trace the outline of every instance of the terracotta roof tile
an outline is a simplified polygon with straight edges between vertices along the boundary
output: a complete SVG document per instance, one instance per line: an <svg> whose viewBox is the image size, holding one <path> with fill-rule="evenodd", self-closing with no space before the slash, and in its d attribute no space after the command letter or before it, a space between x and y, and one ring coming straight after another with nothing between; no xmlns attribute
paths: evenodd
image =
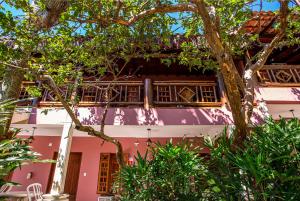
<svg viewBox="0 0 300 201"><path fill-rule="evenodd" d="M261 33L262 31L266 31L272 33L275 31L271 24L272 23L276 20L277 16L273 12L269 11L268 12L264 11L258 12L257 11L252 13L253 18L248 21L245 26L245 28L246 32L251 33Z"/></svg>

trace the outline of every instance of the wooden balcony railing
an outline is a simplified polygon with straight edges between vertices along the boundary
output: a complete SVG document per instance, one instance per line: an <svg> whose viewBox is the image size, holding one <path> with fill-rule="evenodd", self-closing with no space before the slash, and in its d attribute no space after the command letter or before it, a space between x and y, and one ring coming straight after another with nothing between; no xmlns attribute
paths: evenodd
<svg viewBox="0 0 300 201"><path fill-rule="evenodd" d="M128 104L134 105L138 105L143 104L143 91L144 89L142 81L137 81L133 82L117 82L113 83L105 82L87 82L83 84L81 88L82 90L80 100L80 104L84 105L101 103L103 104L109 102L111 103L109 104L130 105ZM107 99L107 90L110 85L111 93Z"/></svg>
<svg viewBox="0 0 300 201"><path fill-rule="evenodd" d="M258 80L262 86L300 86L300 65L265 65L264 68L257 73L258 77Z"/></svg>
<svg viewBox="0 0 300 201"><path fill-rule="evenodd" d="M211 106L219 106L221 105L217 90L217 84L213 81L207 81L203 82L199 81L156 81L152 82L148 78L146 82L138 81L123 81L111 83L107 81L99 82L85 82L77 89L77 99L80 106L89 106L102 105L109 102L111 106L148 105L153 106ZM42 96L39 101L39 106L57 106L61 105L52 91L44 88ZM66 101L70 98L72 89L70 84L58 88ZM27 98L28 94L25 89L28 85L32 85L32 83L23 84L23 88L19 98ZM108 86L111 86L111 93L108 93Z"/></svg>
<svg viewBox="0 0 300 201"><path fill-rule="evenodd" d="M153 83L154 98L153 100L154 104L159 105L196 105L203 106L218 102L218 98L216 90L216 82L188 82L184 81L178 82L161 81L157 81Z"/></svg>

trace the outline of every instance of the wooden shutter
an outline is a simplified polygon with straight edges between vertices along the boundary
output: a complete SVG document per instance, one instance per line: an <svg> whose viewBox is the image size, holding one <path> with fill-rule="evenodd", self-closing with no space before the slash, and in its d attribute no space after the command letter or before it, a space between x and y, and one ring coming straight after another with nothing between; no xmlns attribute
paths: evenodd
<svg viewBox="0 0 300 201"><path fill-rule="evenodd" d="M117 175L116 175L119 170L119 166L117 162L116 154L114 153L101 153L100 156L99 170L98 177L98 184L97 193L103 195L112 194L112 189L113 183ZM124 160L127 161L128 161L128 154L124 154Z"/></svg>

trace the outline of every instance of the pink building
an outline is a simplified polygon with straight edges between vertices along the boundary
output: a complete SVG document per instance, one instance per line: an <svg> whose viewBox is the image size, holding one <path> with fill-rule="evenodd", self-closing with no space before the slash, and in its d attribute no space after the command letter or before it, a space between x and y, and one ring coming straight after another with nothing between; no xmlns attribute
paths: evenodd
<svg viewBox="0 0 300 201"><path fill-rule="evenodd" d="M133 163L136 152L146 153L148 138L153 142L164 142L172 138L174 142L179 141L183 138L191 138L196 143L202 143L204 137L208 136L212 138L220 134L224 127L232 124L232 117L226 99L222 85L216 73L212 71L201 72L197 71L190 71L185 67L175 63L169 68L160 63L159 59L153 59L149 61L135 59L128 65L126 75L130 74L132 69L137 69L133 76L121 82L116 83L106 120L105 133L110 136L121 140L128 163ZM64 192L71 194L70 200L85 201L96 200L99 195L106 195L111 193L111 186L113 179L112 173L118 169L114 145L76 130L72 129L73 137L68 141L71 145ZM257 74L256 97L256 105L252 121L258 124L271 114L275 119L281 116L287 118L300 117L300 54L299 47L290 47L275 51L269 59L266 66ZM29 109L25 106L17 109L14 116L12 127L22 128L21 136L26 138L34 134L33 149L42 154L43 159L55 159L59 150L62 135L68 116L66 112L56 100L52 92L44 90L42 97L34 109ZM104 88L108 85L108 81L99 81L95 78L88 79L79 87L78 92L80 101L75 110L82 123L100 129ZM16 190L23 190L28 184L37 182L42 184L44 192L50 192L55 166L48 163L26 165L13 173L12 180L23 184ZM261 25L268 27L261 35L261 40L267 43L270 36L271 22L267 21ZM242 71L245 63L243 57L236 60ZM67 97L68 93L67 87L62 87L60 92ZM203 153L208 153L204 148ZM24 83L25 86L32 83ZM248 29L252 28L250 23ZM26 93L20 95L25 97Z"/></svg>

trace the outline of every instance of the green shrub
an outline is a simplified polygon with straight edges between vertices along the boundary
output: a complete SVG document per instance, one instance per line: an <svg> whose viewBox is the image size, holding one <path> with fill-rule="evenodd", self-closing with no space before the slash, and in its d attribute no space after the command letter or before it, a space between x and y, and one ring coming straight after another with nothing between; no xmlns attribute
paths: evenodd
<svg viewBox="0 0 300 201"><path fill-rule="evenodd" d="M220 190L217 194L212 193L210 197L219 200L241 200L245 199L252 200L300 200L300 134L300 126L298 118L288 121L281 119L278 123L271 119L263 125L254 128L253 131L244 144L244 148L237 151L231 151L232 139L227 139L224 134L217 144L206 143L211 150L211 158L209 162L209 179L213 181Z"/></svg>
<svg viewBox="0 0 300 201"><path fill-rule="evenodd" d="M198 200L202 197L203 182L201 182L206 170L202 163L202 159L198 156L198 149L193 149L186 143L175 145L170 142L165 145L156 144L156 146L152 147L150 152L151 160L147 159L149 157L148 153L143 157L138 153L135 165L126 167L121 170L120 175L116 183L116 188L122 188L122 200L136 200L141 201L145 200L149 201L154 200L162 200L166 201L171 200L180 200L184 201L189 200L189 201Z"/></svg>
<svg viewBox="0 0 300 201"><path fill-rule="evenodd" d="M300 124L298 119L294 119L287 121L283 119L277 122L271 119L263 125L255 127L244 143L241 149L233 150L232 147L233 137L228 138L225 131L223 135L216 141L206 140L205 144L210 150L210 160L204 160L198 155L199 151L184 143L177 145L170 143L163 145L158 144L151 149L150 153L151 157L146 154L143 158L139 153L136 159L136 164L131 167L129 166L122 169L115 187L121 189L122 200L136 200L141 201L152 200L163 201L174 200L191 201L196 200L237 201L241 200L270 201L284 200L293 201L300 200Z"/></svg>
<svg viewBox="0 0 300 201"><path fill-rule="evenodd" d="M54 162L51 160L39 160L39 154L31 150L28 139L19 138L15 137L20 130L16 129L17 130L10 130L10 135L8 139L7 136L3 136L3 133L0 133L0 187L5 184L17 185L16 183L5 180L11 172L12 173L15 169L19 168L26 163L33 162ZM10 101L0 102L0 127L4 125L7 117L6 109L12 106L17 101Z"/></svg>
<svg viewBox="0 0 300 201"><path fill-rule="evenodd" d="M9 139L0 141L0 188L3 184L8 183L5 179L9 174L17 168L19 168L26 162L41 162L41 161L37 159L39 158L39 154L35 152L31 151L31 147L30 147L27 139L16 138L14 135L12 139Z"/></svg>

